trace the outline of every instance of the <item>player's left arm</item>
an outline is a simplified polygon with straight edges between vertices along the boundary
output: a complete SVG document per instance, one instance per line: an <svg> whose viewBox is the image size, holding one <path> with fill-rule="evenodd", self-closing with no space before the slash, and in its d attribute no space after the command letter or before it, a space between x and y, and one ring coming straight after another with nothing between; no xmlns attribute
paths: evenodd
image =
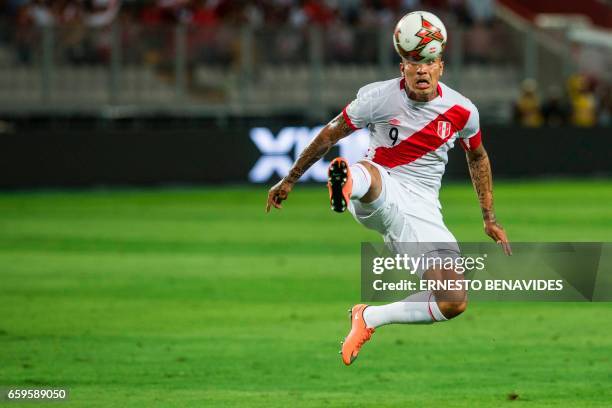
<svg viewBox="0 0 612 408"><path fill-rule="evenodd" d="M497 243L501 245L507 256L512 254L511 248L505 231L502 226L498 223L495 215L493 201L493 192L492 173L489 158L484 146L480 143L476 148L466 151L466 156L469 168L471 179L477 194L483 217L485 233Z"/></svg>

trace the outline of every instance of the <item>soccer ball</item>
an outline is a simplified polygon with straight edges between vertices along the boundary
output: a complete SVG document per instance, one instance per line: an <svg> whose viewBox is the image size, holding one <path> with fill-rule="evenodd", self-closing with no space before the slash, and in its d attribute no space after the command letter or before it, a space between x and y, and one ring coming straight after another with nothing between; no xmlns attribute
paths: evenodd
<svg viewBox="0 0 612 408"><path fill-rule="evenodd" d="M420 62L435 59L441 55L446 44L447 36L446 28L440 19L433 14L425 11L416 11L405 15L397 24L394 31L393 38L394 47L399 55L404 59L415 62Z"/></svg>

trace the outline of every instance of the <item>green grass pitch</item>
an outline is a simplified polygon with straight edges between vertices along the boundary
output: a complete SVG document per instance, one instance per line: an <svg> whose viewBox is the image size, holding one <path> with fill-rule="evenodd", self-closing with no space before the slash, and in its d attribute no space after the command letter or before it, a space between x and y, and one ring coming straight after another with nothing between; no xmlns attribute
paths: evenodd
<svg viewBox="0 0 612 408"><path fill-rule="evenodd" d="M380 240L377 235L360 227L348 214L338 215L329 211L325 188L298 186L281 212L264 215L265 188L177 189L0 194L0 386L38 387L65 386L72 392L66 406L107 407L297 406L512 407L609 407L612 403L612 304L474 303L457 320L435 325L397 325L380 328L352 367L344 367L336 351L349 326L346 309L359 300L359 242ZM497 213L513 241L612 241L612 183L605 181L497 182ZM446 185L442 192L445 220L459 240L485 240L475 195L467 182Z"/></svg>

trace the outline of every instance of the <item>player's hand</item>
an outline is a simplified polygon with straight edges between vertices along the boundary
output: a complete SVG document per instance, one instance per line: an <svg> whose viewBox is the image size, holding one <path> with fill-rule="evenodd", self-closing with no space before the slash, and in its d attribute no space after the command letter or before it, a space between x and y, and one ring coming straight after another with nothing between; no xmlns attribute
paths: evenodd
<svg viewBox="0 0 612 408"><path fill-rule="evenodd" d="M512 255L512 251L505 231L501 225L494 221L485 221L484 228L486 234L490 237L497 243L501 245L505 254L508 255Z"/></svg>
<svg viewBox="0 0 612 408"><path fill-rule="evenodd" d="M293 187L293 183L289 182L282 178L277 184L272 187L269 191L266 208L267 214L272 206L280 210L282 207L281 203L288 198L288 195L291 191Z"/></svg>

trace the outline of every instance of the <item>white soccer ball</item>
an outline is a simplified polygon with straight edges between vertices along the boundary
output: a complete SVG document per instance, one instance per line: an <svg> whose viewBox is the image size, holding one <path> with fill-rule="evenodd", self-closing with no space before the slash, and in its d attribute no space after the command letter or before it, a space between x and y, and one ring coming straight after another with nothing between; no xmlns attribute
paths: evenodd
<svg viewBox="0 0 612 408"><path fill-rule="evenodd" d="M439 18L433 14L425 11L416 11L405 15L396 25L393 36L393 42L396 50L401 57L409 61L418 62L430 60L440 57L446 45L447 33L445 26Z"/></svg>

